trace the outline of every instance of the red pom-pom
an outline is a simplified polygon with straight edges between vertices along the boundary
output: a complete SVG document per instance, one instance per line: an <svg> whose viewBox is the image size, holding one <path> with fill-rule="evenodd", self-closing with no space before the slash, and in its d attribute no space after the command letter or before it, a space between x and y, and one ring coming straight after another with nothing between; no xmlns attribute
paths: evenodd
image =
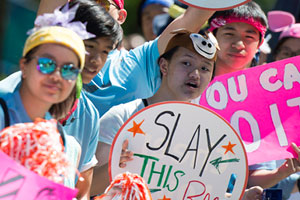
<svg viewBox="0 0 300 200"><path fill-rule="evenodd" d="M39 119L32 123L22 123L11 126L4 129L0 132L0 150L1 150L13 159L24 166L28 169L57 183L62 183L65 175L66 175L66 168L69 167L69 163L67 161L66 156L64 152L64 148L61 137L57 129L57 124L56 120L45 120Z"/></svg>
<svg viewBox="0 0 300 200"><path fill-rule="evenodd" d="M125 173L117 175L111 183L110 186L106 189L105 194L102 195L93 199L98 200L113 200L111 199L125 200L129 199L136 200L152 200L150 192L143 178L136 174L128 173L130 172L125 172Z"/></svg>

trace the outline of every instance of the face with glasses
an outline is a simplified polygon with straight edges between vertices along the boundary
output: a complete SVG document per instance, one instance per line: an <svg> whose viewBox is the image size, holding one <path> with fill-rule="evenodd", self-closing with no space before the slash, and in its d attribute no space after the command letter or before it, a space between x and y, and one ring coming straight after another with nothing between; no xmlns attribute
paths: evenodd
<svg viewBox="0 0 300 200"><path fill-rule="evenodd" d="M275 61L280 60L288 58L295 56L300 55L300 38L285 38L282 40L284 40L282 44L279 47L277 51L276 53L275 51Z"/></svg>
<svg viewBox="0 0 300 200"><path fill-rule="evenodd" d="M80 71L79 68L79 59L77 55L72 50L67 47L61 45L55 44L44 44L37 47L33 53L29 58L22 58L20 61L20 66L22 73L22 87L21 85L20 93L28 97L28 98L33 98L37 101L43 102L50 105L54 104L59 103L67 99L70 95L75 86L77 77Z"/></svg>
<svg viewBox="0 0 300 200"><path fill-rule="evenodd" d="M108 13L112 8L113 7L119 9L120 9L116 3L114 1L110 0L96 0L96 2L102 6L102 8L103 6Z"/></svg>
<svg viewBox="0 0 300 200"><path fill-rule="evenodd" d="M127 13L125 9L121 9L113 0L94 0L103 7L104 7L107 12L117 21L118 21L119 24L123 24L124 23L126 19Z"/></svg>

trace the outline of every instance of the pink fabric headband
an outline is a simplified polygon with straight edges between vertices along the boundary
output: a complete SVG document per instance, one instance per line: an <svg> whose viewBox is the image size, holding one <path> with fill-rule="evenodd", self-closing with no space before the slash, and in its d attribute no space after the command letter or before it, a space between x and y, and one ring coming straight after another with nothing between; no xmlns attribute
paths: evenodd
<svg viewBox="0 0 300 200"><path fill-rule="evenodd" d="M113 0L118 6L120 9L124 9L124 0Z"/></svg>
<svg viewBox="0 0 300 200"><path fill-rule="evenodd" d="M265 35L267 29L266 26L262 25L259 21L251 17L252 18L244 18L233 16L227 18L219 17L213 19L210 24L210 28L208 30L212 32L212 31L225 25L231 23L237 22L241 22L249 24L256 28L260 33L262 37L262 42Z"/></svg>

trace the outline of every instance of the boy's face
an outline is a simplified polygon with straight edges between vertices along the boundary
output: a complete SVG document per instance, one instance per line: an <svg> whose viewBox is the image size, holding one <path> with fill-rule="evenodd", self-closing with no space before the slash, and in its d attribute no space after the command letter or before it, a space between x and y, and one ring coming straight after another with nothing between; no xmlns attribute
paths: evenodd
<svg viewBox="0 0 300 200"><path fill-rule="evenodd" d="M260 34L258 30L251 25L246 23L240 22L236 22L228 24L221 27L217 30L216 36L220 49L217 55L217 62L216 67L222 66L223 67L230 68L229 72L231 71L235 71L247 68L254 56L258 49L260 41Z"/></svg>
<svg viewBox="0 0 300 200"><path fill-rule="evenodd" d="M212 77L214 62L205 58L202 56L194 52L182 47L179 47L172 57L170 61L165 60L164 58L160 61L160 65L161 71L163 75L161 87L165 87L170 99L180 101L189 101L198 97L202 93L209 83Z"/></svg>
<svg viewBox="0 0 300 200"><path fill-rule="evenodd" d="M104 65L106 61L107 57L109 53L114 47L113 43L112 42L109 38L110 37L102 37L97 39L85 40L84 42L86 50L89 53L86 55L86 59L84 69L83 69L81 74L83 83L86 84L90 83L93 78L97 75Z"/></svg>
<svg viewBox="0 0 300 200"><path fill-rule="evenodd" d="M158 15L163 14L168 12L168 8L160 4L151 4L144 8L144 9L142 13L141 21L142 27L142 31L144 36L147 41L152 40L153 40L157 37L153 32L153 25L152 27L154 17Z"/></svg>

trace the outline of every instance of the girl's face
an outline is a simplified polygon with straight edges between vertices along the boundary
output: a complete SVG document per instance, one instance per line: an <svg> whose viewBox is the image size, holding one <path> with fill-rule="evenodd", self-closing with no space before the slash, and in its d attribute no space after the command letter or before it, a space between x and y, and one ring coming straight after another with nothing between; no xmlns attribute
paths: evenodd
<svg viewBox="0 0 300 200"><path fill-rule="evenodd" d="M288 58L295 56L300 55L300 38L287 38L281 45L278 49L276 53L275 60L280 60Z"/></svg>
<svg viewBox="0 0 300 200"><path fill-rule="evenodd" d="M43 44L38 47L31 57L27 61L24 57L20 61L20 66L22 73L22 85L20 90L27 98L42 102L50 105L54 104L59 103L67 99L75 86L76 80L76 75L71 80L67 80L62 77L62 67L64 67L64 73L70 74L67 67L73 67L72 69L78 70L79 66L79 59L75 53L70 49L64 46L56 44ZM53 73L47 74L41 72L41 64L39 67L39 63L43 63L45 67L48 62L56 62L56 67Z"/></svg>
<svg viewBox="0 0 300 200"><path fill-rule="evenodd" d="M161 87L165 87L168 92L170 100L171 99L179 101L190 101L200 96L209 83L212 77L214 62L205 58L202 56L183 47L179 47L172 57L170 61L168 61L163 58L160 62L161 71L163 75Z"/></svg>

